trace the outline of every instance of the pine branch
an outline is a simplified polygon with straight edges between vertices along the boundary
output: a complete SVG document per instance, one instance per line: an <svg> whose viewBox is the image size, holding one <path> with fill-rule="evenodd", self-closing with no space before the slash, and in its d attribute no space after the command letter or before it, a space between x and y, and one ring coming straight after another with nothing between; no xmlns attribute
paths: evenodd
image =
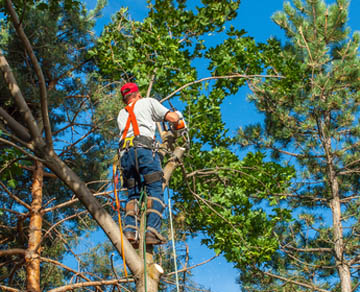
<svg viewBox="0 0 360 292"><path fill-rule="evenodd" d="M22 41L29 56L39 81L40 90L41 106L42 117L44 122L45 133L48 146L52 147L52 137L50 121L48 111L47 90L44 76L40 65L32 48L31 44L24 31L22 25L19 21L16 11L14 9L13 4L11 0L6 0L6 6L18 35L21 40Z"/></svg>
<svg viewBox="0 0 360 292"><path fill-rule="evenodd" d="M331 292L331 291L319 288L314 285L312 285L298 281L286 278L285 277L270 273L271 272L267 272L259 270L261 273L268 276L282 281L287 283L291 283L302 287L312 289L313 291L326 292Z"/></svg>

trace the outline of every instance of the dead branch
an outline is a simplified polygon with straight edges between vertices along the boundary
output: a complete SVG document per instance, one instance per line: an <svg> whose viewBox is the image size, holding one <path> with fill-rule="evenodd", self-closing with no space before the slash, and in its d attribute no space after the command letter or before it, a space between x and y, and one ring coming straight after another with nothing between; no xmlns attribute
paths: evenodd
<svg viewBox="0 0 360 292"><path fill-rule="evenodd" d="M72 290L78 288L90 287L94 286L109 285L119 285L119 283L123 283L132 282L135 280L131 279L124 279L120 280L115 279L111 280L105 280L101 281L85 282L72 284L56 288L48 291L49 292L60 292ZM122 286L119 287L121 287L125 290L129 291L129 290Z"/></svg>
<svg viewBox="0 0 360 292"><path fill-rule="evenodd" d="M40 257L40 260L44 262L50 263L60 267L78 276L85 280L90 282L90 279L88 278L84 275L83 274L55 260L43 257Z"/></svg>
<svg viewBox="0 0 360 292"><path fill-rule="evenodd" d="M197 267L205 264L209 262L218 257L218 255L216 255L212 257L203 262L197 264L190 267L186 267L180 270L178 270L178 273L184 272L188 271ZM171 272L163 275L166 276L170 276L174 274L175 274L175 272Z"/></svg>

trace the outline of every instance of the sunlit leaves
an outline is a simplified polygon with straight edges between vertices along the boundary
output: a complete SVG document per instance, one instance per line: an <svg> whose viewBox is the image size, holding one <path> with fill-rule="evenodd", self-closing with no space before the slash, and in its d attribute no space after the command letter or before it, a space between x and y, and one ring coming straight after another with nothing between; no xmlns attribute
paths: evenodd
<svg viewBox="0 0 360 292"><path fill-rule="evenodd" d="M278 246L278 242L273 232L278 223L291 220L291 214L289 210L283 208L278 204L286 197L282 195L286 190L291 180L294 176L294 170L290 168L284 168L275 163L265 162L263 154L248 154L242 162L232 153L228 150L220 147L209 151L205 151L195 154L191 157L192 165L203 166L198 175L194 172L188 179L188 184L185 188L180 176L173 177L173 186L178 189L176 208L185 213L184 223L193 231L200 230L209 235L202 241L218 253L222 252L226 258L238 267L245 266L249 264L258 264L269 259ZM195 152L198 148L194 147L191 152ZM197 193L189 193L190 189Z"/></svg>

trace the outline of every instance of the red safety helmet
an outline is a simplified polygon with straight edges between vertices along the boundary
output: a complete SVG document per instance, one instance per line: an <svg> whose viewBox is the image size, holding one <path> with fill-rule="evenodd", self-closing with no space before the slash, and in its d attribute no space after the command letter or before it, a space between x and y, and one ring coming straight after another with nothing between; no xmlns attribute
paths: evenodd
<svg viewBox="0 0 360 292"><path fill-rule="evenodd" d="M138 92L139 91L138 86L134 83L127 83L125 84L121 87L120 91L124 99L128 94L130 94L136 92Z"/></svg>

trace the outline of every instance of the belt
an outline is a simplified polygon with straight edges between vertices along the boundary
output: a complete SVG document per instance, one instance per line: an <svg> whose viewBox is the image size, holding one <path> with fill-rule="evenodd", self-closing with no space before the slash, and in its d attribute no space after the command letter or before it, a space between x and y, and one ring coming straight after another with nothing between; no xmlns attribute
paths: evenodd
<svg viewBox="0 0 360 292"><path fill-rule="evenodd" d="M128 137L124 139L119 142L119 146L120 150L122 150L127 149L132 147L147 148L152 149L154 145L154 139L151 138L146 136L138 135L140 136L134 136Z"/></svg>

